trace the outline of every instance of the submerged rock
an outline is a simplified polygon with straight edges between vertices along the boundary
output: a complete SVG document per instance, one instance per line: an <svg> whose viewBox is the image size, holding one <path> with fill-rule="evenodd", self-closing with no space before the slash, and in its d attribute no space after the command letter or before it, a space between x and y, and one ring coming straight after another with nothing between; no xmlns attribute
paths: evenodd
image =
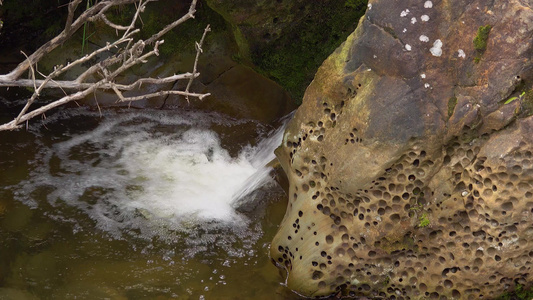
<svg viewBox="0 0 533 300"><path fill-rule="evenodd" d="M271 247L271 258L288 271L287 286L305 296L339 295L399 299L492 299L516 285L531 282L533 210L533 120L531 109L533 10L531 1L510 2L471 0L393 2L377 0L371 2L355 33L325 61L307 90L302 105L289 125L277 154L290 182L287 212Z"/></svg>

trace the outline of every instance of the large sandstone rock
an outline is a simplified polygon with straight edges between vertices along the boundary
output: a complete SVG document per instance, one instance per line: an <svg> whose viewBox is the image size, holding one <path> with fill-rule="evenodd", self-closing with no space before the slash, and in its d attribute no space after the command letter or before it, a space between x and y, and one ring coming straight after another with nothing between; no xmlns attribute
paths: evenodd
<svg viewBox="0 0 533 300"><path fill-rule="evenodd" d="M427 1L413 0L398 1L374 0L356 30L324 63L306 92L303 103L289 125L277 154L289 180L289 203L285 217L271 245L271 258L287 270L287 286L306 297L333 294L399 299L491 299L516 286L532 281L533 243L533 118L531 114L531 56L533 48L533 1L522 0L500 1L468 0Z"/></svg>

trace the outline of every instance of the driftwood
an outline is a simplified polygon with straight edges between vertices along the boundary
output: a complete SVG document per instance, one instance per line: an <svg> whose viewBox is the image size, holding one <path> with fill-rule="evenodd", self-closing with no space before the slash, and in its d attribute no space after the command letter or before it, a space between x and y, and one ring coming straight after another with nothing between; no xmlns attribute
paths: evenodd
<svg viewBox="0 0 533 300"><path fill-rule="evenodd" d="M16 118L9 122L0 125L0 130L12 130L20 128L25 122L54 108L69 102L85 98L98 90L112 90L117 96L117 102L127 102L173 94L182 95L189 101L190 97L202 99L210 94L191 93L190 88L193 80L199 76L197 65L203 42L207 33L210 29L209 24L205 29L200 41L196 45L197 54L192 72L170 76L163 78L139 78L135 82L127 84L118 82L117 77L136 65L147 63L150 57L159 55L158 47L164 42L162 38L166 33L189 19L194 18L197 0L192 0L188 12L182 17L167 25L160 31L145 40L134 38L141 31L135 26L147 4L158 0L103 0L99 1L75 18L75 12L82 0L74 0L69 3L67 20L63 31L42 46L29 56L25 55L26 59L8 74L0 75L0 87L33 87L34 92ZM88 22L102 22L120 33L115 40L96 50L65 65L57 65L50 74L43 74L37 71L34 66L45 56L72 37L77 30L84 26ZM185 91L175 90L161 90L157 92L133 97L124 97L123 92L138 89L144 84L164 84L171 83L179 80L189 80ZM108 19L106 14L111 8L120 5L135 5L136 11L128 25L115 24ZM82 73L73 80L60 80L61 75L74 67L92 61L101 54L110 53L111 49L118 52L91 65ZM36 109L29 109L40 94L46 88L61 89L66 95ZM21 78L27 71L30 75L30 79Z"/></svg>

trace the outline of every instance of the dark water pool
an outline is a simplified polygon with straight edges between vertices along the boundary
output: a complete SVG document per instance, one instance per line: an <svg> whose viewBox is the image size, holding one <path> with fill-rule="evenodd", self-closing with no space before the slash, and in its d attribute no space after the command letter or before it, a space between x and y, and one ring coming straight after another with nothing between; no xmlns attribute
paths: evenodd
<svg viewBox="0 0 533 300"><path fill-rule="evenodd" d="M295 299L299 298L283 286L283 277L267 256L269 244L285 212L286 200L283 190L270 176L258 175L260 150L265 148L265 140L277 128L249 120L237 120L218 114L189 111L129 110L123 109L103 111L103 115L84 108L69 108L54 112L43 121L32 122L29 128L15 132L0 132L0 299ZM243 189L239 185L243 180L254 187L236 206L232 197ZM1 121L6 120L6 112L12 107L4 100L1 105ZM261 180L246 180L255 173Z"/></svg>

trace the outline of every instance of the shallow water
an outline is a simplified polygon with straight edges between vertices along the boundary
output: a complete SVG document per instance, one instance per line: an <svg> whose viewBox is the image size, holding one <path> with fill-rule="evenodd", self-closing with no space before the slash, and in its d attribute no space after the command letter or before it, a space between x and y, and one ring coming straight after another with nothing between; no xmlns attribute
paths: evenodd
<svg viewBox="0 0 533 300"><path fill-rule="evenodd" d="M268 246L284 213L286 202L285 193L272 178L274 172L263 167L273 158L271 147L280 143L267 137L274 134L277 127L248 120L235 120L219 114L189 111L130 110L104 111L102 116L82 108L70 108L58 111L25 130L0 134L0 299L10 299L294 299L299 298L283 286L283 278L268 257Z"/></svg>

